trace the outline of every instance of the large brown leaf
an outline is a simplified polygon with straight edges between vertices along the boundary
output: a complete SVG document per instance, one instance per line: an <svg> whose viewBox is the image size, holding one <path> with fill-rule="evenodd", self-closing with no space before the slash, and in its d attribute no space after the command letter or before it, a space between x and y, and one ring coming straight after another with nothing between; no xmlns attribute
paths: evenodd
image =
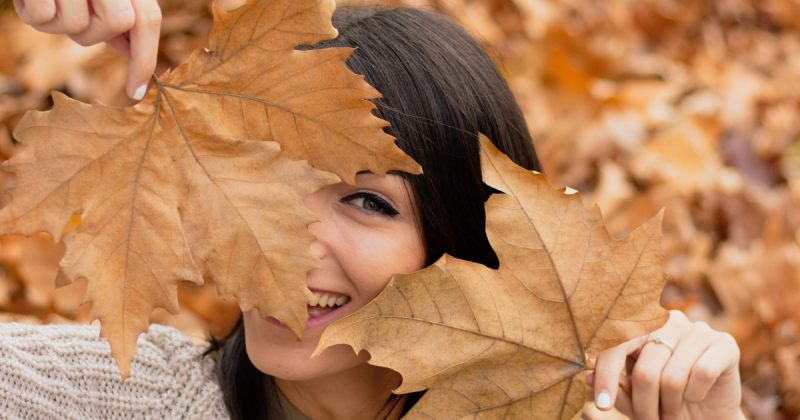
<svg viewBox="0 0 800 420"><path fill-rule="evenodd" d="M302 337L307 319L306 305L311 295L305 285L308 270L322 265L308 248L314 238L306 228L317 218L301 204L304 197L323 186L343 180L351 182L359 170L383 174L390 169L420 173L419 166L396 147L393 138L382 131L386 123L370 113L375 106L366 100L380 95L343 64L353 49L337 48L298 52L293 48L337 36L330 22L333 0L257 0L229 14L215 8L215 26L210 36L210 51L196 50L188 63L161 77L140 104L122 110L97 103L86 105L55 93L52 111L28 113L15 130L15 136L28 148L2 167L18 176L10 205L0 210L0 233L34 234L43 230L57 239L73 214L83 218L77 230L64 238L67 248L57 283L62 286L84 276L89 279L86 301L94 303L92 317L100 320L124 379L128 373L139 333L147 330L148 316L158 306L174 313L178 310L176 287L181 279L200 284L204 276L215 279L221 298L236 298L244 312L256 307L262 316L274 316Z"/></svg>
<svg viewBox="0 0 800 420"><path fill-rule="evenodd" d="M507 194L494 194L487 203L487 235L500 260L499 271L446 255L432 266L414 273L395 276L382 294L363 309L327 327L315 354L334 344L350 344L356 351L369 350L372 364L388 367L402 373L403 381L396 393L429 390L405 417L409 419L549 419L568 420L580 418L585 396L585 377L589 372L588 362L602 350L657 329L665 323L669 314L657 303L666 280L661 249L661 213L623 240L614 240L605 229L597 207L587 211L579 197L553 188L541 174L523 170L495 149L485 137L481 139L484 181Z"/></svg>

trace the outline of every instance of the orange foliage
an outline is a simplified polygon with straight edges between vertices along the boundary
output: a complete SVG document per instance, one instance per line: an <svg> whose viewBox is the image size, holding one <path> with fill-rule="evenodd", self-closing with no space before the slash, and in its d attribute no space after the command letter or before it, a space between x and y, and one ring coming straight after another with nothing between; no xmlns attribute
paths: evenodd
<svg viewBox="0 0 800 420"><path fill-rule="evenodd" d="M745 410L750 419L769 420L795 419L800 413L800 168L800 5L794 0L386 0L447 11L486 43L507 77L526 116L550 182L580 190L587 205L598 203L611 233L621 238L665 207L663 248L669 281L661 298L663 305L733 334L741 346ZM124 93L125 59L104 48L78 49L66 58L58 53L73 47L57 36L35 35L18 23L12 13L0 14L0 155L7 157L14 152L8 136L28 109L49 109L46 91L58 88L83 101L99 100L112 105L129 105ZM87 312L72 303L54 303L64 289L54 291L52 301L40 305L48 294L35 290L18 250L29 247L21 242L42 240L13 237L0 240L0 311L3 319L13 318L35 322L85 321ZM164 19L157 75L186 61L192 49L203 46L212 25L207 2L163 0ZM197 317L157 320L185 326L185 331L224 333L238 314L231 303L219 302L219 312L202 311L201 299L212 300L213 287L179 289L180 311ZM584 417L594 420L619 419L587 407Z"/></svg>

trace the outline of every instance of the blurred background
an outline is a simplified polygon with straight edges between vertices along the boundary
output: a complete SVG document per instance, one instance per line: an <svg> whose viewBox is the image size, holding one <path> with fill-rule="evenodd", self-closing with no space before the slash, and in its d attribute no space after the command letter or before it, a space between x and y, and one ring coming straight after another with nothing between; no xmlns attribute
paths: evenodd
<svg viewBox="0 0 800 420"><path fill-rule="evenodd" d="M505 74L525 114L548 178L555 185L579 189L586 206L599 205L611 232L619 239L666 207L663 242L669 282L662 296L663 307L682 310L693 320L702 320L733 335L740 344L745 413L753 420L800 419L800 133L800 0L388 0L383 4L404 4L447 12L484 43ZM82 48L65 37L39 33L18 21L11 0L0 0L0 159L5 160L18 150L10 135L27 110L51 108L50 91L57 90L82 101L129 106L124 90L128 60L103 45ZM0 321L39 323L88 323L89 305L81 305L85 281L55 291L54 280L65 248L46 234L34 237L0 236ZM163 19L158 74L183 63L194 49L204 47L212 24L209 0L161 0ZM154 313L151 321L176 326L200 344L211 334L223 336L239 315L237 304L218 300L213 284L180 288L181 314ZM585 420L613 420L626 418L616 413L599 413L588 403ZM0 187L9 177L0 173ZM77 217L65 233L79 224Z"/></svg>

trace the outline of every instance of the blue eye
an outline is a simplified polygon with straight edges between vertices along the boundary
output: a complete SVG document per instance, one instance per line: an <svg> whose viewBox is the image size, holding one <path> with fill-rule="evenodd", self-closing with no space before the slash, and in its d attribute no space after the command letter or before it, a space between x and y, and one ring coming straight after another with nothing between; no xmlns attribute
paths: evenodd
<svg viewBox="0 0 800 420"><path fill-rule="evenodd" d="M398 214L397 210L393 207L384 199L376 194L365 192L357 192L359 193L351 194L340 201L349 203L369 212L377 213L392 217Z"/></svg>

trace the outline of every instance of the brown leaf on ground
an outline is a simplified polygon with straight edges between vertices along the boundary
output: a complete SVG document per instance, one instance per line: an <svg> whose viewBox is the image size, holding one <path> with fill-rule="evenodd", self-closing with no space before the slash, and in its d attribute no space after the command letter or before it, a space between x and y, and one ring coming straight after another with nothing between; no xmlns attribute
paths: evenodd
<svg viewBox="0 0 800 420"><path fill-rule="evenodd" d="M402 374L404 380L395 393L429 390L404 418L413 419L451 419L470 415L488 419L578 419L585 399L585 378L591 369L588 361L603 350L660 328L668 318L668 312L659 305L659 297L666 282L661 247L661 213L620 241L612 238L605 228L598 208L585 209L578 194L567 195L551 186L542 175L520 168L494 148L484 136L481 140L484 182L506 194L494 194L486 204L487 233L500 261L499 271L445 255L431 267L406 275L396 275L381 295L363 309L327 327L315 354L334 344L349 344L358 352L366 349L371 355L370 364L391 368Z"/></svg>
<svg viewBox="0 0 800 420"><path fill-rule="evenodd" d="M6 236L0 237L0 245L3 251L0 259L13 267L25 286L25 299L33 305L40 307L47 307L53 302L55 281L59 266L59 262L64 255L64 245L60 243L54 243L50 236L43 234L38 234L29 238L20 235Z"/></svg>
<svg viewBox="0 0 800 420"><path fill-rule="evenodd" d="M12 288L11 281L8 277L6 272L3 269L0 273L0 307L7 305L11 299Z"/></svg>
<svg viewBox="0 0 800 420"><path fill-rule="evenodd" d="M80 46L66 36L49 34L37 31L31 26L25 24L11 15L0 16L0 39L8 40L6 48L0 47L0 51L9 62L22 63L17 68L9 69L16 73L23 85L33 91L45 93L59 87L78 71L81 66L103 53L108 48L102 43L87 47Z"/></svg>
<svg viewBox="0 0 800 420"><path fill-rule="evenodd" d="M631 169L636 176L644 180L655 180L667 183L675 191L686 194L699 190L710 190L717 186L721 165L713 149L715 136L709 134L708 130L700 124L692 123L687 124L665 131L638 150L631 160Z"/></svg>
<svg viewBox="0 0 800 420"><path fill-rule="evenodd" d="M740 343L744 412L752 420L795 420L800 414L800 405L786 401L793 395L781 390L777 349L800 342L800 307L795 303L797 274L787 275L783 265L796 266L792 255L800 237L800 145L797 120L800 113L800 31L796 0L717 0L687 3L670 0L565 0L545 1L469 0L388 0L382 4L407 5L445 11L486 43L521 105L549 180L557 186L572 186L601 207L607 227L616 238L623 237L665 207L663 249L670 281L662 298L662 306L685 311L692 321L704 321L735 336ZM0 16L0 142L19 122L26 110L48 107L47 91L32 90L31 76L43 75L42 81L74 98L122 106L129 104L123 84L128 59L106 50L96 57L73 51L69 41L52 42L20 22L8 0ZM159 0L163 15L157 74L186 62L196 48L207 47L212 24L211 0ZM6 275L0 283L0 312L34 316L45 322L53 312L70 319L88 319L87 304L74 313L78 300L72 296L58 304L66 288L57 289L53 308L42 309L25 300L25 285L13 266L0 261ZM776 208L754 186L788 198L782 242L770 244L764 234ZM225 335L219 317L209 317L197 309L210 296L180 293L200 288L188 282L178 289L181 311L190 309L210 322L215 336ZM698 122L719 126L706 140L714 156L693 149ZM716 179L670 178L675 168L712 176ZM644 153L658 166L646 174L635 160ZM607 412L586 411L584 420L618 419ZM688 150L686 162L667 148ZM609 161L619 166L625 173L608 173ZM778 265L780 276L767 268L778 259L786 259ZM567 77L553 73L555 60ZM361 1L337 0L337 4L365 4ZM696 189L700 181L715 188ZM4 173L0 185L13 176ZM3 287L9 300L2 303ZM779 295L786 303L772 302ZM692 138L681 138L681 130Z"/></svg>
<svg viewBox="0 0 800 420"><path fill-rule="evenodd" d="M216 287L212 281L206 281L206 283L199 287L191 283L182 283L179 287L179 300L182 311L187 309L195 313L204 320L207 331L211 333L214 337L221 337L225 336L235 324L241 315L241 312L238 305L235 301L225 301L219 298L217 292Z"/></svg>
<svg viewBox="0 0 800 420"><path fill-rule="evenodd" d="M81 215L80 226L64 238L67 249L56 285L65 285L85 276L89 281L86 302L92 302L92 318L102 321L101 335L108 339L124 379L128 374L138 335L148 329L148 315L157 308L178 312L177 283L183 279L201 285L204 277L214 279L221 298L235 298L244 312L257 307L261 316L274 316L302 337L307 319L306 305L312 296L305 285L307 271L321 264L308 248L314 238L306 229L317 217L303 206L302 199L315 190L343 179L352 183L357 172L399 170L420 173L419 166L394 145L394 139L382 131L386 123L370 113L375 106L366 100L380 95L343 64L353 49L343 47L301 52L293 48L337 36L330 22L335 3L327 0L257 0L229 14L215 8L215 25L210 36L209 49L195 51L188 63L159 78L144 100L131 108L112 108L99 103L86 105L55 92L52 111L29 113L16 127L14 136L28 148L2 166L17 176L11 204L0 210L0 233L32 235L43 231L58 238L73 215Z"/></svg>

